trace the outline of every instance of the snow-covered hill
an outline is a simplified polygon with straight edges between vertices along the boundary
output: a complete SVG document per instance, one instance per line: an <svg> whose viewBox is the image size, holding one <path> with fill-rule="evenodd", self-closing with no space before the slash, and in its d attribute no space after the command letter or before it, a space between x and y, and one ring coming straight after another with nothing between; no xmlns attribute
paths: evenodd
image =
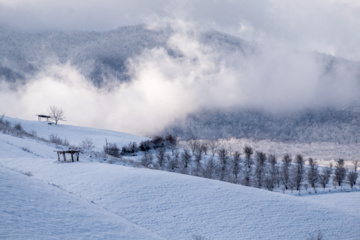
<svg viewBox="0 0 360 240"><path fill-rule="evenodd" d="M49 135L54 135L62 139L67 141L70 145L75 146L79 146L81 142L87 139L91 140L94 145L94 150L99 151L103 150L103 146L105 145L106 141L111 142L115 142L120 148L126 145L131 142L139 142L148 139L144 137L134 135L126 133L122 133L114 131L81 127L76 127L69 125L60 124L56 125L52 124L48 124L48 122L44 121L41 122L37 121L20 120L18 119L6 117L5 120L9 121L12 125L20 123L23 129L28 132L42 138L49 139Z"/></svg>
<svg viewBox="0 0 360 240"><path fill-rule="evenodd" d="M327 194L319 201L305 197L290 196L218 181L136 167L109 164L91 159L86 155L81 155L79 162L58 162L54 145L25 138L20 138L0 133L0 188L2 193L0 197L0 239L51 239L70 238L97 239L101 238L122 239L191 239L194 235L212 239L305 239L315 235L320 231L326 239L360 239L360 216L348 211L358 204L358 192ZM97 148L101 149L106 138L118 143L140 140L143 138L120 133L69 126L49 126L41 122L30 122L17 119L10 119L14 122L18 122L28 131L36 131L38 136L46 136L50 133L57 134L75 143L85 137L99 139L94 141ZM346 194L346 207L338 207L334 204L339 198L332 201L332 197L339 194Z"/></svg>

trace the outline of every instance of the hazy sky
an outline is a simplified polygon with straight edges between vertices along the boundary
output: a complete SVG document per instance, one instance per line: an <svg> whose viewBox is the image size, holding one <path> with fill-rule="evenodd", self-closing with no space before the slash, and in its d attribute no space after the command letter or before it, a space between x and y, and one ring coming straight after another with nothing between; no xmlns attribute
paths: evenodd
<svg viewBox="0 0 360 240"><path fill-rule="evenodd" d="M110 93L97 89L70 63L59 65L55 63L45 68L18 92L11 91L5 82L0 82L0 108L10 116L32 119L35 113L41 109L45 111L49 104L60 106L71 116L68 122L73 124L112 129L141 134L149 134L189 114L204 108L253 108L271 110L295 110L319 106L339 104L348 104L359 100L359 70L340 65L333 70L333 74L323 79L323 64L311 53L319 52L354 61L360 61L360 1L350 0L205 0L167 0L133 0L129 1L115 0L61 0L0 0L0 25L27 31L41 31L51 29L104 31L114 29L120 26L144 23L149 27L170 25L175 33L167 40L167 46L181 53L183 57L175 60L163 47L147 50L129 60L128 67L134 74L131 84L114 88ZM259 53L247 58L236 52L232 54L219 52L215 49L210 49L200 43L194 34L205 29L216 29L256 43ZM84 114L78 115L78 109L84 109Z"/></svg>

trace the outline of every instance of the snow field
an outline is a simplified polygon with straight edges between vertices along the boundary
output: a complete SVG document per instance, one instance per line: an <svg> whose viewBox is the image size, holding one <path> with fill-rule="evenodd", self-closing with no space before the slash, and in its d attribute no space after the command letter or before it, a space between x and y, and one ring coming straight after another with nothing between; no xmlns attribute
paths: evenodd
<svg viewBox="0 0 360 240"><path fill-rule="evenodd" d="M131 142L138 142L149 139L144 137L134 135L126 133L117 132L108 130L97 129L67 125L62 124L61 122L57 125L50 125L44 121L36 121L22 120L13 118L5 117L4 120L8 120L12 125L20 123L24 130L30 133L35 130L37 136L42 137L48 139L51 134L55 135L61 138L61 139L65 139L72 145L78 146L81 142L87 138L92 140L95 146L95 150L99 151L103 150L103 145L104 147L106 138L108 142L115 142L120 148L126 145Z"/></svg>
<svg viewBox="0 0 360 240"><path fill-rule="evenodd" d="M17 232L17 239L26 239L29 235L27 231L36 233L37 239L49 237L62 238L64 234L70 238L88 238L83 235L85 231L90 231L89 238L132 239L151 239L159 236L168 239L191 239L193 235L200 235L208 239L305 239L321 230L325 239L360 239L360 214L348 210L359 205L358 192L327 194L317 200L310 197L298 197L212 180L185 175L147 169L100 163L81 155L80 162L58 162L53 146L39 142L0 134L1 187L1 213L7 221L0 223L6 237L11 238L10 232ZM63 217L69 224L81 221L85 224L73 232L62 233L59 227L59 216ZM73 138L84 139L85 128L62 126L67 134ZM10 213L5 212L9 209L23 209L23 217L29 224L22 223L22 218L16 218L16 212ZM89 136L99 135L99 139L110 138L104 133L89 129ZM43 134L44 123L34 122L39 135ZM30 222L35 216L44 220L45 226ZM119 133L113 142L127 142L128 138L122 139L123 134ZM342 196L347 199L346 206L340 207L342 199L333 196ZM135 229L132 235L126 231L116 231L118 224L120 229ZM33 199L33 205L25 204L26 197ZM32 173L32 178L17 172ZM50 230L45 234L46 223ZM30 152L22 150L24 145ZM27 131L26 124L21 123ZM19 226L22 230L16 231ZM3 167L14 170L9 171Z"/></svg>
<svg viewBox="0 0 360 240"><path fill-rule="evenodd" d="M1 166L0 167L0 239L104 239L163 239L158 236L129 222L121 217L89 202L36 179L9 170Z"/></svg>

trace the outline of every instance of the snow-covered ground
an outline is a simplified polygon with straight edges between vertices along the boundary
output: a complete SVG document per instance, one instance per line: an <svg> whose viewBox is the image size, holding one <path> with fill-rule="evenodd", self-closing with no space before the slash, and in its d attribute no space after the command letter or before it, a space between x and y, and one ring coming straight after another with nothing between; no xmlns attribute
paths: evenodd
<svg viewBox="0 0 360 240"><path fill-rule="evenodd" d="M55 135L59 137L68 141L70 145L78 146L83 140L88 139L92 140L95 146L95 150L102 150L106 140L111 143L114 142L120 147L124 146L131 142L139 142L148 139L148 138L143 137L130 134L107 130L97 129L82 127L77 127L69 125L65 125L61 124L61 122L57 125L50 125L45 121L36 121L22 120L13 118L5 117L4 120L8 120L11 124L15 124L20 123L24 130L30 133L35 132L37 136L48 139L50 135Z"/></svg>
<svg viewBox="0 0 360 240"><path fill-rule="evenodd" d="M108 239L163 239L155 234L128 221L122 217L92 203L60 189L52 185L39 180L7 169L1 166L0 169L0 239Z"/></svg>
<svg viewBox="0 0 360 240"><path fill-rule="evenodd" d="M55 239L59 238L72 239L191 239L193 235L203 236L207 239L306 239L320 231L326 239L360 239L360 215L357 210L351 211L352 207L358 209L359 199L359 192L325 194L318 196L299 197L212 180L179 174L134 167L115 165L93 161L85 155L80 156L80 162L57 162L54 146L37 141L0 134L0 187L1 191L0 212L0 239ZM98 130L66 126L48 126L44 123L15 120L21 123L27 131L35 130L40 137L54 133L60 136L81 141L86 137L99 139L94 141L97 148L102 148L105 138L118 143L140 140L144 138L118 133Z"/></svg>

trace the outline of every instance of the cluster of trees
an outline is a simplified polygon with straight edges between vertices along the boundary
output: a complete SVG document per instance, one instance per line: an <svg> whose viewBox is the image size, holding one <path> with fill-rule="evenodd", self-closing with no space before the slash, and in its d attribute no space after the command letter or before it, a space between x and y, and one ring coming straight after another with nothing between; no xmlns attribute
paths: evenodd
<svg viewBox="0 0 360 240"><path fill-rule="evenodd" d="M317 161L311 158L305 160L301 154L296 155L295 158L288 154L284 155L279 161L274 154L267 154L261 151L254 151L251 147L246 146L240 151L231 152L224 147L218 149L215 143L211 141L203 142L196 140L190 140L182 151L175 149L168 151L163 146L153 151L145 151L140 162L146 167L176 172L225 181L254 187L267 189L271 191L275 188L285 190L295 190L299 191L303 189L307 191L310 186L317 193L317 188L321 186L325 189L332 179L333 187L342 186L347 183L353 188L357 181L358 175L357 169L358 161L353 161L353 167L350 171L345 168L345 161L342 159L337 160L334 167L330 162L329 166L323 167L319 167Z"/></svg>
<svg viewBox="0 0 360 240"><path fill-rule="evenodd" d="M173 151L176 149L177 145L177 141L176 137L170 134L167 135L163 137L161 136L155 136L153 137L149 140L143 141L138 144L137 142L130 142L127 146L123 146L120 151L120 149L116 143L108 143L106 139L106 143L104 147L104 151L105 153L116 157L130 155L134 155L138 152L141 151L143 152L154 151L158 149L162 149L162 151L170 150Z"/></svg>

